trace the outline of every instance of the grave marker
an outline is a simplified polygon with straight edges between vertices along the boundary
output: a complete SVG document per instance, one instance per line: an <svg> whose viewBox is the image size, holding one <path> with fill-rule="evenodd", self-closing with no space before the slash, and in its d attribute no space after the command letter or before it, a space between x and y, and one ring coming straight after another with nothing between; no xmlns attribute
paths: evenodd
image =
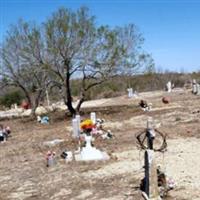
<svg viewBox="0 0 200 200"><path fill-rule="evenodd" d="M93 124L96 124L96 113L95 112L91 112L90 115L90 119L92 120Z"/></svg>

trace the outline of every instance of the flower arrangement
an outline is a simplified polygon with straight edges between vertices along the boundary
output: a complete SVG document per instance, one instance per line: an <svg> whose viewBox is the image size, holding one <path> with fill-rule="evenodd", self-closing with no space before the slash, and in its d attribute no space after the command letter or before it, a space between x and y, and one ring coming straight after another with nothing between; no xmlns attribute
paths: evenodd
<svg viewBox="0 0 200 200"><path fill-rule="evenodd" d="M81 122L80 126L84 133L85 132L91 132L91 130L95 127L95 123L94 125L91 119L87 119L85 120L82 122Z"/></svg>
<svg viewBox="0 0 200 200"><path fill-rule="evenodd" d="M46 155L47 165L47 167L49 167L55 164L55 159L56 153L52 151L48 151Z"/></svg>
<svg viewBox="0 0 200 200"><path fill-rule="evenodd" d="M103 128L103 124L105 120L103 119L97 119L95 125L91 119L87 119L83 121L82 121L80 125L80 126L82 130L82 134L91 135L96 137L100 136L104 139L111 139L113 135L112 134L110 130L106 130ZM81 135L80 138L81 141L84 141L84 135Z"/></svg>
<svg viewBox="0 0 200 200"><path fill-rule="evenodd" d="M56 153L52 151L48 151L46 155L46 159L49 160L47 159L51 158L55 157Z"/></svg>

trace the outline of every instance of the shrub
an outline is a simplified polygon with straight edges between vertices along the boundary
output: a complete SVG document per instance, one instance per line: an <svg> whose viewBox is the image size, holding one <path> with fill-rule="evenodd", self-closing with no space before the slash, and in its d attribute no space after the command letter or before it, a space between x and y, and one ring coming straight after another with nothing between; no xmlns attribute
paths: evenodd
<svg viewBox="0 0 200 200"><path fill-rule="evenodd" d="M5 94L5 95L0 98L0 104L6 107L9 107L10 109L11 105L15 104L19 105L24 97L24 96L21 91L17 90L15 91L9 92Z"/></svg>

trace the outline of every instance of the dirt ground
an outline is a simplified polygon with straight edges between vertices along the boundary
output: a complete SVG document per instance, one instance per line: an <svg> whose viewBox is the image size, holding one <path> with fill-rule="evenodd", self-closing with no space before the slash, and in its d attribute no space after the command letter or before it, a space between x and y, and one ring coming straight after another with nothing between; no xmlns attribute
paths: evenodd
<svg viewBox="0 0 200 200"><path fill-rule="evenodd" d="M146 122L149 116L153 117L156 127L162 132L167 134L167 139L168 147L166 153L156 153L156 160L169 177L172 177L175 181L176 185L175 189L169 192L167 200L200 200L200 157L200 97L193 95L188 91L180 89L176 89L171 94L161 91L143 93L137 98L129 99L125 96L95 101L86 102L84 106L85 112L82 113L81 118L85 120L89 116L88 112L97 111L97 118L105 118L104 128L111 130L115 137L109 140L96 139L94 143L97 148L108 153L112 159L107 161L83 162L78 162L74 161L67 163L59 156L64 150L73 151L78 149L77 143L72 137L71 119L62 113L54 113L50 115L50 125L42 125L27 118L21 119L13 119L1 121L0 123L11 127L12 131L12 135L6 143L0 143L0 199L3 200L116 200L142 200L141 194L139 188L140 180L144 177L143 164L144 152L137 147L135 135L146 128ZM48 150L52 150L56 152L56 163L54 166L47 168L45 158ZM139 99L145 99L153 104L151 112L144 112L138 106ZM52 147L45 146L43 142L53 140L54 139L63 139L65 141ZM161 100L163 96L168 96L171 100L169 104L163 104Z"/></svg>

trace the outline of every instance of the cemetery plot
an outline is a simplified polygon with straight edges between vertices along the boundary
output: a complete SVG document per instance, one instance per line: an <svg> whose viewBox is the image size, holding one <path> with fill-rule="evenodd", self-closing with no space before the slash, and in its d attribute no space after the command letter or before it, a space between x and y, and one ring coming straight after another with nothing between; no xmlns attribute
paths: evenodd
<svg viewBox="0 0 200 200"><path fill-rule="evenodd" d="M81 117L85 119L90 118L90 112L95 111L98 118L105 119L103 126L106 130L111 130L114 136L112 139L104 139L101 137L97 137L94 142L94 147L106 153L110 156L110 160L92 161L88 162L82 161L78 162L74 160L67 162L61 156L63 152L76 151L79 144L76 139L72 137L73 132L72 127L72 122L70 118L65 118L63 112L49 114L50 122L47 126L31 120L29 118L5 120L1 122L12 129L12 136L5 142L0 144L0 192L1 190L0 199L5 200L27 199L46 200L61 200L67 199L80 200L80 199L103 200L130 199L139 200L143 199L139 188L141 179L144 177L144 152L140 152L136 143L136 135L146 128L146 122L149 117L153 117L156 128L162 132L167 134L167 150L164 154L160 153L155 153L156 163L161 166L168 176L173 178L175 183L175 189L170 191L165 199L170 200L200 200L200 183L199 179L200 175L198 168L200 161L198 158L200 153L200 112L199 96L183 90L173 90L170 93L161 91L151 92L140 94L140 98L152 103L152 109L148 112L143 111L138 104L140 99L136 98L129 98L125 96L109 99L101 104L100 101L98 109L89 109L93 102L87 103L87 109L83 110ZM54 161L48 164L52 166L47 167L47 151L51 153L55 152ZM167 105L162 102L162 97L166 95L170 97L170 101Z"/></svg>

